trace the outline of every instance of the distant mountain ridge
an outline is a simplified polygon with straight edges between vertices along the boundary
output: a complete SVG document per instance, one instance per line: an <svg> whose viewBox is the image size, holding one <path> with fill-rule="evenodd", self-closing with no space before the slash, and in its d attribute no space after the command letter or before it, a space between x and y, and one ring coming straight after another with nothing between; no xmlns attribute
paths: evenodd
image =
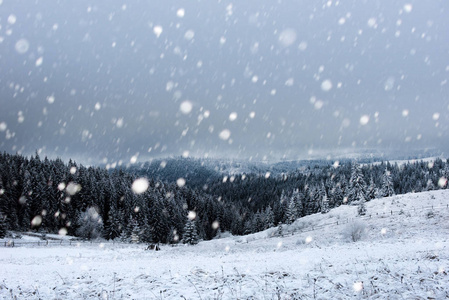
<svg viewBox="0 0 449 300"><path fill-rule="evenodd" d="M221 179L226 176L232 176L246 174L277 177L294 173L304 173L307 169L332 165L337 162L341 164L347 163L355 160L359 163L364 165L371 164L378 164L382 162L388 162L401 164L409 161L432 160L436 157L425 157L421 158L415 157L398 157L394 160L388 160L381 156L359 155L359 158L343 158L339 160L316 159L310 160L289 160L273 162L263 161L254 161L234 159L214 158L174 157L154 159L146 162L129 165L123 168L128 172L141 176L172 183L176 182L180 178L185 178L187 186L200 188L204 185Z"/></svg>

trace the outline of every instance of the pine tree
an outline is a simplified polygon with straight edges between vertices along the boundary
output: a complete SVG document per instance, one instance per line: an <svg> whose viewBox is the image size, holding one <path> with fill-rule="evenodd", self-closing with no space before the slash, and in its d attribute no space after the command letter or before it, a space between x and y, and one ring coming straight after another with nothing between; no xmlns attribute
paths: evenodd
<svg viewBox="0 0 449 300"><path fill-rule="evenodd" d="M170 230L169 235L167 239L167 242L170 244L177 244L179 241L179 236L176 229L172 227ZM220 231L220 229L217 230Z"/></svg>
<svg viewBox="0 0 449 300"><path fill-rule="evenodd" d="M381 192L383 197L389 197L394 195L393 183L392 180L390 172L389 173L388 169L385 169L385 171L382 177L382 192Z"/></svg>
<svg viewBox="0 0 449 300"><path fill-rule="evenodd" d="M366 201L364 196L362 195L360 195L360 197L358 201L358 215L363 216L366 214L366 207L365 203Z"/></svg>
<svg viewBox="0 0 449 300"><path fill-rule="evenodd" d="M94 239L100 237L102 233L103 227L103 223L101 218L96 209L91 206L89 209L82 213L78 219L78 224L79 226L77 232L78 236L88 239Z"/></svg>
<svg viewBox="0 0 449 300"><path fill-rule="evenodd" d="M268 229L269 228L274 227L274 214L272 209L271 206L269 206L265 209L264 216L264 229Z"/></svg>
<svg viewBox="0 0 449 300"><path fill-rule="evenodd" d="M140 239L141 231L140 227L137 221L135 220L134 220L132 225L133 227L130 238L131 238L131 242L135 244L140 243Z"/></svg>
<svg viewBox="0 0 449 300"><path fill-rule="evenodd" d="M130 243L131 241L131 239L126 230L123 230L120 235L119 238L120 241L124 243Z"/></svg>
<svg viewBox="0 0 449 300"><path fill-rule="evenodd" d="M448 188L449 174L449 164L447 163L446 163L443 170L441 172L442 177L439 181L441 188L445 189Z"/></svg>
<svg viewBox="0 0 449 300"><path fill-rule="evenodd" d="M358 163L354 162L352 166L351 175L349 185L348 203L351 204L351 203L356 201L360 201L360 199L365 199L366 201L365 191L366 193L366 186L360 165Z"/></svg>
<svg viewBox="0 0 449 300"><path fill-rule="evenodd" d="M434 184L432 180L432 179L429 178L427 181L427 182L425 190L427 191L431 191L436 189Z"/></svg>
<svg viewBox="0 0 449 300"><path fill-rule="evenodd" d="M153 237L152 238L154 243L166 243L167 239L170 232L170 226L168 220L168 214L164 206L163 200L156 197L153 202L153 206L150 211L151 215L149 222L152 228Z"/></svg>
<svg viewBox="0 0 449 300"><path fill-rule="evenodd" d="M366 199L368 200L372 200L376 198L376 188L373 177L371 175L370 182L369 187L368 187L366 195Z"/></svg>
<svg viewBox="0 0 449 300"><path fill-rule="evenodd" d="M280 221L279 223L276 230L276 236L281 237L283 237L283 225Z"/></svg>
<svg viewBox="0 0 449 300"><path fill-rule="evenodd" d="M289 202L286 214L287 218L287 224L292 224L297 218L298 213L297 209L296 204L293 198L291 198Z"/></svg>
<svg viewBox="0 0 449 300"><path fill-rule="evenodd" d="M327 196L325 194L322 199L321 206L321 213L323 213L324 214L329 212L330 210L329 205L329 201Z"/></svg>
<svg viewBox="0 0 449 300"><path fill-rule="evenodd" d="M104 227L104 237L109 240L112 240L120 236L120 235L122 231L122 221L121 214L117 209L113 208L109 211L109 217L107 222L105 226Z"/></svg>
<svg viewBox="0 0 449 300"><path fill-rule="evenodd" d="M6 236L7 232L7 228L6 219L3 215L3 214L0 213L0 238L4 238Z"/></svg>
<svg viewBox="0 0 449 300"><path fill-rule="evenodd" d="M258 232L264 230L265 225L264 220L264 218L260 212L259 210L254 216L252 224L253 225L252 232Z"/></svg>
<svg viewBox="0 0 449 300"><path fill-rule="evenodd" d="M294 189L291 197L295 203L297 212L296 217L299 218L303 216L303 207L302 198L303 198L300 192L299 193L299 189Z"/></svg>
<svg viewBox="0 0 449 300"><path fill-rule="evenodd" d="M338 206L342 205L344 197L343 191L342 190L341 185L338 181L334 189L333 190L333 199L334 207L338 207Z"/></svg>
<svg viewBox="0 0 449 300"><path fill-rule="evenodd" d="M196 228L195 221L188 219L188 220L184 228L183 240L182 240L184 244L188 244L193 245L197 244L199 241Z"/></svg>

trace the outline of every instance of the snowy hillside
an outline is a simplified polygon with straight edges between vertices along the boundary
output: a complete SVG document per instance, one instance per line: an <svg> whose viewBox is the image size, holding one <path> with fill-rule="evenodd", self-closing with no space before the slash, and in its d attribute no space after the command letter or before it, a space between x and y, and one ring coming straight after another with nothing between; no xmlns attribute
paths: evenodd
<svg viewBox="0 0 449 300"><path fill-rule="evenodd" d="M346 299L350 298L377 299L444 299L449 297L449 189L424 193L402 195L389 198L377 199L367 203L367 216L362 219L358 217L355 206L341 206L325 214L309 215L282 229L284 236L277 236L277 228L246 236L231 237L199 243L195 246L162 247L162 251L144 251L145 245L99 244L75 243L70 246L52 246L2 247L0 251L0 298L5 299L116 299ZM361 228L365 230L359 241L352 241L351 233L355 234Z"/></svg>

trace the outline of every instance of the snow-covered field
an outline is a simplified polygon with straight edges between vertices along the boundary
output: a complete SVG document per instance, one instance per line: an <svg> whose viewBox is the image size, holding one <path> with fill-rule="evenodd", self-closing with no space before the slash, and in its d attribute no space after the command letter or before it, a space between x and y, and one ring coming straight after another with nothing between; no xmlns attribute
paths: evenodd
<svg viewBox="0 0 449 300"><path fill-rule="evenodd" d="M344 206L333 210L329 213L307 216L284 228L284 237L271 237L276 229L241 237L231 237L201 243L195 246L162 247L162 251L144 251L145 245L100 244L76 243L71 246L32 246L8 248L0 247L0 299L93 299L346 299L350 298L389 299L449 299L449 190L444 190L379 199L367 203L368 216L356 222L356 228L366 226L364 235L361 240L354 242L348 238L349 224L354 225L353 219L358 219L355 206Z"/></svg>

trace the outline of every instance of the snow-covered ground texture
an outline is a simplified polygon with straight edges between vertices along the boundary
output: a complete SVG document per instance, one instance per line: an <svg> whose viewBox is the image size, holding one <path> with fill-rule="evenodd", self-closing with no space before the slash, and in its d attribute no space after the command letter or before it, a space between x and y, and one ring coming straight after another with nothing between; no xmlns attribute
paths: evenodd
<svg viewBox="0 0 449 300"><path fill-rule="evenodd" d="M195 246L163 246L161 251L144 251L145 245L139 245L74 243L70 246L39 246L1 247L0 252L0 297L4 299L82 299L434 299L449 299L449 189L417 194L410 194L374 200L367 204L367 216L363 218L357 217L357 206L342 206L328 213L308 216L283 229L283 236L276 236L277 228L242 237L229 237L200 243ZM362 227L365 231L359 241L357 234Z"/></svg>

